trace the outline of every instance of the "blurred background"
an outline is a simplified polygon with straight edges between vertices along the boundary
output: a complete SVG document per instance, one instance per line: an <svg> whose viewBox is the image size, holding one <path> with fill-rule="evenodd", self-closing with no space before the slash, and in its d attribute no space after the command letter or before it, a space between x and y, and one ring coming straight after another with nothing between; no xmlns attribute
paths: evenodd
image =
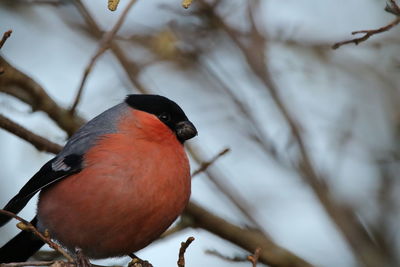
<svg viewBox="0 0 400 267"><path fill-rule="evenodd" d="M0 33L12 29L13 33L2 48L0 65L11 71L0 75L0 113L37 134L61 145L80 124L119 102L129 93L151 93L164 95L178 102L199 131L199 136L187 143L193 171L225 149L231 149L193 179L191 201L208 212L195 220L190 210L176 223L178 231L140 251L136 255L149 261L155 266L175 266L180 245L189 235L197 238L186 253L186 266L252 266L249 262L231 262L205 252L211 250L227 257L251 255L257 247L261 248L260 265L281 266L400 266L399 195L399 156L400 41L398 27L373 37L357 46L349 43L334 51L331 47L334 43L353 38L351 31L380 28L394 20L394 15L384 11L386 2L381 0L290 0L286 1L270 0L195 0L189 9L181 8L181 0L137 0L127 14L121 27L105 46L104 39L120 18L130 1L122 0L115 12L108 10L106 1L72 0L1 0L0 5ZM27 142L4 130L0 130L0 206L4 205L52 155L38 150ZM0 246L18 231L13 222L0 229ZM35 199L21 213L22 218L31 219L35 212ZM211 221L210 213L223 219L222 230L206 224ZM127 264L129 258L97 261L107 265ZM81 86L82 93L74 115L69 111ZM227 234L225 222L235 226L240 232ZM90 61L94 62L83 83L84 72ZM261 239L255 243L248 233L256 233ZM93 60L95 56L104 46L110 48ZM46 105L50 99L54 101L55 107ZM9 77L18 70L21 76Z"/></svg>

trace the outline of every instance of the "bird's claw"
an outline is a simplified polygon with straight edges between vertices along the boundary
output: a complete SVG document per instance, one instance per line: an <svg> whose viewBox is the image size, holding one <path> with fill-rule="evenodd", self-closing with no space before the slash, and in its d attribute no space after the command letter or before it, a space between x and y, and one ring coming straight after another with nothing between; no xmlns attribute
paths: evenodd
<svg viewBox="0 0 400 267"><path fill-rule="evenodd" d="M75 250L76 256L76 261L75 259L76 265L78 267L92 267L92 266L88 258L83 254L81 249L80 248L76 248Z"/></svg>
<svg viewBox="0 0 400 267"><path fill-rule="evenodd" d="M131 261L128 265L128 267L152 267L154 266L147 261L141 259L137 257L136 257L131 260Z"/></svg>

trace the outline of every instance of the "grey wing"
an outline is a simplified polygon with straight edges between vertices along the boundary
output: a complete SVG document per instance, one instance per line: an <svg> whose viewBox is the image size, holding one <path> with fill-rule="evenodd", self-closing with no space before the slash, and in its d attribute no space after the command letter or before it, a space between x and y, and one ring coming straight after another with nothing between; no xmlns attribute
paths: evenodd
<svg viewBox="0 0 400 267"><path fill-rule="evenodd" d="M93 146L100 136L111 133L116 132L119 119L128 111L126 104L122 103L107 110L90 121L81 127L68 141L61 152L54 158L48 162L26 183L16 196L11 199L3 209L15 213L20 212L35 194L42 189L56 182L80 171L84 166L83 157L86 152ZM4 215L0 215L0 227L8 222L11 218Z"/></svg>

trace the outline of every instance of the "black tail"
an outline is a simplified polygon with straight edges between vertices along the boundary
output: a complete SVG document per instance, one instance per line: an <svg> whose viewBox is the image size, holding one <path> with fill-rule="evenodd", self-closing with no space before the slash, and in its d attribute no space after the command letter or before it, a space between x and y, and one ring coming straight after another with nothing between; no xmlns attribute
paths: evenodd
<svg viewBox="0 0 400 267"><path fill-rule="evenodd" d="M23 262L25 261L34 254L44 245L43 241L39 239L30 232L22 231L2 247L0 249L0 263L19 262ZM37 223L36 216L31 222L35 227Z"/></svg>

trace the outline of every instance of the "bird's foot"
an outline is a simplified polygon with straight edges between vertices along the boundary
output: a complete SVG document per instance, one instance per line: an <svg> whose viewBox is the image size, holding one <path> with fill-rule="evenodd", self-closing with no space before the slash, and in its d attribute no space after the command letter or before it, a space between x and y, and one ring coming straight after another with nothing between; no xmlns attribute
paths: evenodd
<svg viewBox="0 0 400 267"><path fill-rule="evenodd" d="M131 261L128 265L128 267L152 267L154 266L147 261L141 259L134 254L132 252L129 256L133 259Z"/></svg>
<svg viewBox="0 0 400 267"><path fill-rule="evenodd" d="M76 256L76 261L75 259L76 265L78 267L92 267L92 266L88 258L83 254L81 249L80 248L76 248L75 250Z"/></svg>

